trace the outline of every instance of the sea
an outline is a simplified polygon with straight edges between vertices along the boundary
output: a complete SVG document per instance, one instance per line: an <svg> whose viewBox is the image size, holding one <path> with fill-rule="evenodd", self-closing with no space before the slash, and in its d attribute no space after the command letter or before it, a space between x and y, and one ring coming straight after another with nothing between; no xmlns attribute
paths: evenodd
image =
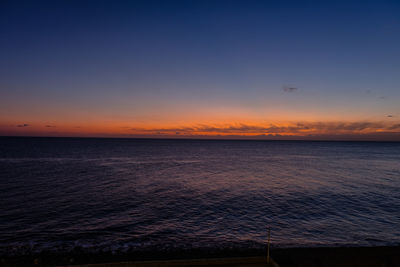
<svg viewBox="0 0 400 267"><path fill-rule="evenodd" d="M0 255L16 255L46 251L68 252L78 247L91 251L110 251L115 252L153 250L159 251L196 249L261 248L265 246L269 229L273 247L400 246L400 142L360 142L208 140L124 139L81 138L24 138L1 137L0 142Z"/></svg>

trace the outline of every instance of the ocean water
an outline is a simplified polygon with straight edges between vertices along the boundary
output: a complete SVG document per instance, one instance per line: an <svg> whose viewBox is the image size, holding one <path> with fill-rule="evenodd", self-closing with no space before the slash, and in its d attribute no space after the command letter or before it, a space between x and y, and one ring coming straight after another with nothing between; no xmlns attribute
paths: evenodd
<svg viewBox="0 0 400 267"><path fill-rule="evenodd" d="M202 248L261 248L265 245L267 227L271 228L272 245L276 247L311 246L371 246L400 244L400 143L380 142L327 142L168 140L34 138L0 138L0 254L17 254L47 250L66 251L79 247L95 251L160 250Z"/></svg>

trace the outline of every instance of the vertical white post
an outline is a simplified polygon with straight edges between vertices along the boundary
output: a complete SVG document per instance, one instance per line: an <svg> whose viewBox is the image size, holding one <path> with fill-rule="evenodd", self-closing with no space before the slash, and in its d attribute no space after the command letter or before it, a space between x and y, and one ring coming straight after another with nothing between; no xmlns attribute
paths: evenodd
<svg viewBox="0 0 400 267"><path fill-rule="evenodd" d="M268 236L267 251L267 263L271 262L270 261L270 250L269 252L270 248L270 227L268 227Z"/></svg>

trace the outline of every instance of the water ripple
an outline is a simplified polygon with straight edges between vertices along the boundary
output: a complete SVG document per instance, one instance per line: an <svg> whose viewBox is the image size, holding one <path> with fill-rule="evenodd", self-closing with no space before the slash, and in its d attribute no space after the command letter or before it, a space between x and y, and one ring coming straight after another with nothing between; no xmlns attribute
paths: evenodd
<svg viewBox="0 0 400 267"><path fill-rule="evenodd" d="M274 246L288 247L293 246L389 245L400 244L400 143L316 142L200 141L83 139L57 139L1 138L0 143L0 196L2 203L0 226L0 253L8 254L49 249L64 251L78 246L95 250L179 249L221 247L262 247L266 238L266 227L271 226Z"/></svg>

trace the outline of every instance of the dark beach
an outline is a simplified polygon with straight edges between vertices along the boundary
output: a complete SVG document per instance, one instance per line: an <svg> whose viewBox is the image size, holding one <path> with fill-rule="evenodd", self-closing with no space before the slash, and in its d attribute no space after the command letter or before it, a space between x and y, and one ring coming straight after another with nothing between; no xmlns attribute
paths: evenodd
<svg viewBox="0 0 400 267"><path fill-rule="evenodd" d="M63 253L45 252L38 254L13 257L1 257L1 266L51 266L84 265L93 264L103 266L208 266L212 265L217 266L266 266L266 251L258 249L227 249L215 250L201 249L181 251L149 251L118 253L111 253L107 252L99 253L90 253L84 250L77 249L67 254ZM291 266L301 267L310 266L310 267L317 266L329 267L342 266L394 266L400 266L400 246L384 246L382 247L329 247L307 248L275 248L271 250L271 257L280 267Z"/></svg>

